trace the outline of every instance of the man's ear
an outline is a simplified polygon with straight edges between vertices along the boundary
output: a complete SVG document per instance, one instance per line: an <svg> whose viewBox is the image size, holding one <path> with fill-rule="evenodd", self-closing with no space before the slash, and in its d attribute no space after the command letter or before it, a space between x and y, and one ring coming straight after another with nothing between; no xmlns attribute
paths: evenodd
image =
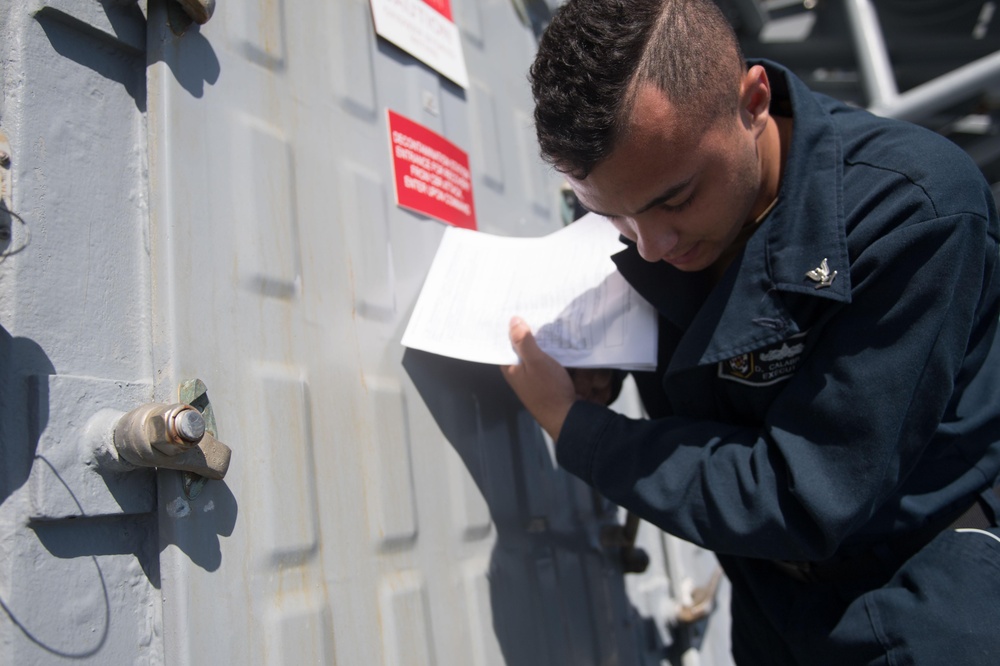
<svg viewBox="0 0 1000 666"><path fill-rule="evenodd" d="M771 89L765 69L759 65L753 65L742 78L740 89L739 109L742 121L747 128L753 130L755 136L759 136L764 129L770 116Z"/></svg>

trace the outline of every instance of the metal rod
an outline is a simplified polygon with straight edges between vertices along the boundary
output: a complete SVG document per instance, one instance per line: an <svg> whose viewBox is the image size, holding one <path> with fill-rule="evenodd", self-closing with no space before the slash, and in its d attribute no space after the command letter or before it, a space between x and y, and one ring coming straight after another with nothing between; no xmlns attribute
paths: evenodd
<svg viewBox="0 0 1000 666"><path fill-rule="evenodd" d="M884 107L893 104L899 95L887 48L876 12L870 0L845 0L845 6L850 24L861 77L870 106Z"/></svg>
<svg viewBox="0 0 1000 666"><path fill-rule="evenodd" d="M949 107L957 102L982 92L989 85L1000 82L1000 50L967 64L928 82L911 89L900 95L893 101L870 105L870 110L880 115L917 122Z"/></svg>
<svg viewBox="0 0 1000 666"><path fill-rule="evenodd" d="M735 0L735 5L743 22L743 30L756 39L769 19L767 9L761 6L760 0Z"/></svg>

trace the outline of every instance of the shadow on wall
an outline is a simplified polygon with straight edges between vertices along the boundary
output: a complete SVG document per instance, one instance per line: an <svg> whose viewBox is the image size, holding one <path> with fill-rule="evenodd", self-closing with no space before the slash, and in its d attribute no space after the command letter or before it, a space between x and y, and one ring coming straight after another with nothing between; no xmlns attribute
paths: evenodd
<svg viewBox="0 0 1000 666"><path fill-rule="evenodd" d="M134 554L152 584L159 587L155 545L161 540L163 546L174 544L186 553L195 564L209 571L217 570L221 563L220 537L232 535L238 511L236 499L224 482L209 482L193 500L183 492L181 472L139 469L124 471L101 467L96 470L126 515L98 516L90 515L72 488L74 480L64 479L58 468L38 453L39 441L49 424L50 400L47 382L39 379L55 375L57 371L41 346L28 338L14 337L0 325L0 505L27 483L34 467L43 466L46 478L61 486L78 511L76 520L33 521L30 526L52 555L62 558L102 555ZM172 524L184 523L183 535L167 531L158 539L155 506L156 473L160 475L160 492L165 493L164 504ZM84 527L83 523L109 521L135 522L113 539L98 526ZM152 503L147 509L141 491L148 487L152 493ZM95 462L80 459L81 467Z"/></svg>
<svg viewBox="0 0 1000 666"><path fill-rule="evenodd" d="M0 459L2 463L0 477L0 505L27 481L34 460L39 438L48 421L48 403L45 386L33 386L30 378L36 376L47 376L55 373L55 368L43 349L31 339L12 336L4 327L0 325Z"/></svg>
<svg viewBox="0 0 1000 666"><path fill-rule="evenodd" d="M190 498L183 491L183 473L160 469L158 485L165 517L161 516L159 528L159 547L160 553L172 544L186 554L195 565L209 572L218 570L222 563L221 538L231 536L237 520L238 506L236 498L224 480L211 480L206 483L200 493Z"/></svg>
<svg viewBox="0 0 1000 666"><path fill-rule="evenodd" d="M198 26L194 25L182 35L176 35L167 28L162 33L167 36L161 44L153 45L149 52L150 62L165 62L176 80L192 97L201 98L204 94L205 85L214 85L219 79L221 72L220 62L210 42L202 35ZM151 13L151 20L162 20L161 14Z"/></svg>
<svg viewBox="0 0 1000 666"><path fill-rule="evenodd" d="M49 420L49 404L46 383L31 381L34 377L54 375L56 370L43 348L31 339L12 336L6 328L0 325L0 508L27 482L34 462L39 439ZM28 640L55 656L73 659L90 657L98 652L106 640L110 618L106 583L96 559L92 557L105 612L98 623L103 628L88 646L62 649L33 626L45 626L40 622L33 622L30 595L21 595L22 582L30 579L30 574L20 575L18 567L24 557L5 563L4 573L10 575L2 589L0 608ZM34 557L24 564L31 568L39 566ZM23 597L27 603L18 603Z"/></svg>
<svg viewBox="0 0 1000 666"><path fill-rule="evenodd" d="M147 20L137 3L102 3L110 32L74 15L52 7L44 6L34 16L57 54L122 85L140 112L146 112L146 70L149 64L162 61L167 64L178 83L193 97L202 98L206 84L214 85L221 74L220 62L210 43L195 24L179 36L171 31L164 3L150 0L149 21L162 24L163 29L154 32L158 35L165 35L161 42L147 47ZM116 57L108 57L109 51Z"/></svg>
<svg viewBox="0 0 1000 666"><path fill-rule="evenodd" d="M111 24L118 34L119 40L89 23L63 11L49 7L44 7L34 14L34 18L45 34L54 51L64 58L87 68L103 77L121 84L127 93L135 102L138 111L146 112L146 89L144 43L145 22L137 5L131 7L134 12L127 14L121 9L108 14Z"/></svg>
<svg viewBox="0 0 1000 666"><path fill-rule="evenodd" d="M667 653L651 620L640 617L627 598L623 572L599 545L599 526L616 521L616 510L605 502L594 500L590 489L555 467L543 434L517 400L495 366L470 363L409 349L403 355L403 366L445 437L457 452L485 500L497 533L488 573L493 629L506 663L521 666L563 664L660 664Z"/></svg>
<svg viewBox="0 0 1000 666"><path fill-rule="evenodd" d="M220 537L232 534L238 512L235 498L224 482L209 482L194 500L184 496L180 472L144 470L96 469L91 473L101 476L123 513L107 513L107 506L87 515L95 499L87 494L86 471L96 461L83 458L67 467L58 455L55 464L41 453L47 432L65 430L75 416L61 408L50 390L50 380L60 377L42 346L29 338L15 337L0 325L0 507L6 517L1 522L0 542L14 544L14 557L0 561L0 610L27 641L54 658L87 659L100 653L112 639L112 605L122 603L122 594L144 604L144 587L132 582L122 587L121 580L131 580L140 569L152 588L160 589L159 550L173 543L196 565L213 572L221 565ZM162 530L156 504L157 473L160 477L159 490L175 500L163 502L172 525L186 521L184 531L175 527ZM47 515L34 504L60 498L56 506L76 508ZM81 614L85 613L90 631L66 630ZM32 473L46 481L35 488ZM44 499L36 495L44 487ZM72 437L64 442L74 446Z"/></svg>

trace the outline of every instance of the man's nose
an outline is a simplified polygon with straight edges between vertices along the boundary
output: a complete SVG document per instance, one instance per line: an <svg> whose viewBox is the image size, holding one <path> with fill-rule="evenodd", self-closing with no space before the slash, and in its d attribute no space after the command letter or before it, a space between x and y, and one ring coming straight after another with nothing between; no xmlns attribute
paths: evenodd
<svg viewBox="0 0 1000 666"><path fill-rule="evenodd" d="M656 262L661 260L667 255L672 252L679 242L679 237L677 233L662 225L644 225L636 223L635 227L637 239L637 248L641 257L648 262Z"/></svg>

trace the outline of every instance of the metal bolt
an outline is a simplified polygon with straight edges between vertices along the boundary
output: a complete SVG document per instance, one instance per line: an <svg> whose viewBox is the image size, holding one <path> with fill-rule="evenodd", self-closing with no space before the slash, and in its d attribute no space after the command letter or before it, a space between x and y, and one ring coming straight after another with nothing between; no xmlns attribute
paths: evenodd
<svg viewBox="0 0 1000 666"><path fill-rule="evenodd" d="M186 409L177 414L174 420L177 436L186 442L194 444L199 443L204 436L206 428L205 421L201 413L194 409Z"/></svg>
<svg viewBox="0 0 1000 666"><path fill-rule="evenodd" d="M199 24L204 24L211 18L215 10L216 0L178 0L179 3L190 18Z"/></svg>
<svg viewBox="0 0 1000 666"><path fill-rule="evenodd" d="M10 164L10 155L6 152L0 149L0 167L7 168Z"/></svg>

